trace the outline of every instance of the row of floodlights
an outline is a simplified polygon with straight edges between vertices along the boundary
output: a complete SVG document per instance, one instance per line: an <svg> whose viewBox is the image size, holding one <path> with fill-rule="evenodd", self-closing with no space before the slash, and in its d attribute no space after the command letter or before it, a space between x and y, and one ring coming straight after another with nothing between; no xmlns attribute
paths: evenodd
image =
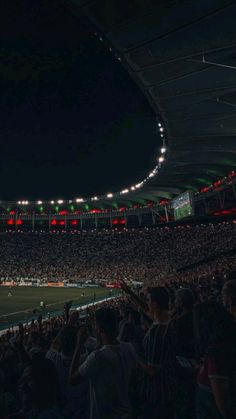
<svg viewBox="0 0 236 419"><path fill-rule="evenodd" d="M147 177L146 179L134 186L132 186L121 191L120 194L121 195L128 193L142 187L149 179L155 176L158 172L161 166L161 165L165 160L165 154L167 150L164 135L164 128L161 122L159 121L157 125L158 125L158 129L160 133L160 135L163 141L163 145L161 149L161 154L158 158L158 164L154 169ZM98 34L100 33L96 32L94 34L100 41L101 42L107 44L109 47L109 51L113 53L114 52L113 47L109 46L107 41L106 38L104 38L103 34ZM114 194L110 193L105 196L108 198L112 198ZM120 62L122 60L121 59L116 53L115 56ZM97 199L99 198L95 197L91 199L92 201Z"/></svg>
<svg viewBox="0 0 236 419"><path fill-rule="evenodd" d="M158 125L158 129L160 133L160 135L163 140L163 145L161 149L161 154L158 158L158 164L154 169L147 177L146 179L134 186L131 186L129 189L127 188L121 191L120 194L122 195L139 188L142 187L145 182L152 177L154 177L158 172L162 163L165 161L165 156L164 156L167 150L165 141L164 136L164 128L161 122L159 120ZM103 43L108 44L107 41L102 34L95 32L94 35ZM109 51L113 53L114 52L113 48L109 45ZM112 198L113 194L109 193L106 197L108 198ZM116 53L115 56L120 62L122 60L121 59ZM95 201L97 197L90 199Z"/></svg>
<svg viewBox="0 0 236 419"><path fill-rule="evenodd" d="M116 52L114 48L109 44L107 40L103 35L96 32L93 34L98 38L100 42L104 44L104 46L108 48L109 52L113 54L114 58L115 58L119 61L121 62L122 60L118 53L119 52Z"/></svg>
<svg viewBox="0 0 236 419"><path fill-rule="evenodd" d="M135 185L132 186L128 188L126 188L117 193L113 194L114 193L108 193L104 196L99 196L101 197L96 196L89 198L86 199L82 198L77 198L74 200L69 200L69 204L72 204L74 202L78 203L82 203L87 201L89 200L93 201L97 201L100 199L104 199L108 198L108 199L119 196L119 195L123 195L141 188L149 179L155 176L156 176L160 169L162 164L165 160L165 155L167 151L167 148L163 133L164 129L161 123L159 121L158 123L158 128L163 138L163 144L161 149L160 150L161 153L159 157L158 155L157 161L158 163L145 179ZM61 199L55 200L57 201L52 200L51 199L50 204L62 204L65 202ZM18 205L29 205L29 201L25 200L21 201L18 201ZM39 205L43 204L43 201L39 200L37 202L38 206Z"/></svg>

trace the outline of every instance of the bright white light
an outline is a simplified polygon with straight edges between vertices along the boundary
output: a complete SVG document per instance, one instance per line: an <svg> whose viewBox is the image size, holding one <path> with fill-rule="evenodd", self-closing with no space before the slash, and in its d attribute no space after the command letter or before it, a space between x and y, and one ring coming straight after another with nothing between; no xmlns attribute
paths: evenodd
<svg viewBox="0 0 236 419"><path fill-rule="evenodd" d="M158 123L158 127L161 127L162 126L161 123Z"/></svg>
<svg viewBox="0 0 236 419"><path fill-rule="evenodd" d="M107 196L107 198L112 198L113 196L113 194L112 193L108 193Z"/></svg>
<svg viewBox="0 0 236 419"><path fill-rule="evenodd" d="M135 186L131 186L131 189L132 191L136 189Z"/></svg>
<svg viewBox="0 0 236 419"><path fill-rule="evenodd" d="M129 189L125 189L121 191L120 194L125 194L129 192Z"/></svg>
<svg viewBox="0 0 236 419"><path fill-rule="evenodd" d="M60 199L56 202L59 204L63 204L63 200L61 199Z"/></svg>
<svg viewBox="0 0 236 419"><path fill-rule="evenodd" d="M54 203L53 199L50 203L53 204L54 204Z"/></svg>
<svg viewBox="0 0 236 419"><path fill-rule="evenodd" d="M148 177L150 178L154 176L156 174L152 172L151 172Z"/></svg>
<svg viewBox="0 0 236 419"><path fill-rule="evenodd" d="M90 199L93 201L97 201L99 199L97 198L99 197L95 196Z"/></svg>
<svg viewBox="0 0 236 419"><path fill-rule="evenodd" d="M142 182L137 184L136 183L135 188L140 188L142 186Z"/></svg>
<svg viewBox="0 0 236 419"><path fill-rule="evenodd" d="M164 157L162 156L160 158L159 156L159 161L161 164L164 160Z"/></svg>
<svg viewBox="0 0 236 419"><path fill-rule="evenodd" d="M21 205L21 201L18 201L18 205Z"/></svg>
<svg viewBox="0 0 236 419"><path fill-rule="evenodd" d="M78 203L83 202L85 200L82 198L77 198L76 201Z"/></svg>
<svg viewBox="0 0 236 419"><path fill-rule="evenodd" d="M163 138L164 136L164 134L159 135Z"/></svg>
<svg viewBox="0 0 236 419"><path fill-rule="evenodd" d="M162 155L163 154L167 151L166 147L162 147L161 150Z"/></svg>
<svg viewBox="0 0 236 419"><path fill-rule="evenodd" d="M42 201L40 200L36 203L39 205L43 204L42 203Z"/></svg>
<svg viewBox="0 0 236 419"><path fill-rule="evenodd" d="M165 129L161 127L159 128L160 132L163 132L164 130Z"/></svg>

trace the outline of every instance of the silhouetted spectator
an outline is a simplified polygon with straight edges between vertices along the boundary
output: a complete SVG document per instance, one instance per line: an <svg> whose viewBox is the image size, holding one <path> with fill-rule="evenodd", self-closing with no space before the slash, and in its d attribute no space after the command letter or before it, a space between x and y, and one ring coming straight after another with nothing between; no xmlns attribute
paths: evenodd
<svg viewBox="0 0 236 419"><path fill-rule="evenodd" d="M132 417L131 407L128 395L130 378L132 369L136 367L137 360L134 349L131 344L117 341L117 335L118 334L116 313L112 309L106 308L98 310L95 314L96 320L96 330L101 347L90 354L84 362L80 365L80 356L83 345L87 337L87 329L80 329L78 336L78 341L72 364L70 375L71 382L75 382L84 378L89 379L91 387L90 396L90 419L127 419Z"/></svg>
<svg viewBox="0 0 236 419"><path fill-rule="evenodd" d="M224 419L233 418L235 414L232 410L232 402L231 371L233 360L233 348L235 345L235 330L232 318L223 306L217 303L204 302L196 306L194 310L194 318L195 336L202 362L197 379L197 419Z"/></svg>

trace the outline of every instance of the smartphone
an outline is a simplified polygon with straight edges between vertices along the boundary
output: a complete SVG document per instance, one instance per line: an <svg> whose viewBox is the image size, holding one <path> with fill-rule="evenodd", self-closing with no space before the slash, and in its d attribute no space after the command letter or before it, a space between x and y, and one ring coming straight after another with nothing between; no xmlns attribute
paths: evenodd
<svg viewBox="0 0 236 419"><path fill-rule="evenodd" d="M193 369L193 367L189 359L184 357L176 356L177 361L178 361L181 366L181 367L186 368Z"/></svg>

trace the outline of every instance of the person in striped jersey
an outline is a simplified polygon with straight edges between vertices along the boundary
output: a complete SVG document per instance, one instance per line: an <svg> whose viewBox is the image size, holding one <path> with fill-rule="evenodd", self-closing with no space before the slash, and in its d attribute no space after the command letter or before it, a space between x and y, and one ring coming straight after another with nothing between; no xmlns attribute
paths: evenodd
<svg viewBox="0 0 236 419"><path fill-rule="evenodd" d="M143 357L139 360L139 364L144 372L143 383L141 396L144 401L143 412L142 418L149 419L175 419L176 377L176 370L175 335L170 321L169 310L170 297L168 290L164 287L153 287L148 290L147 295L147 301L143 301L138 295L134 293L124 280L120 280L122 288L129 296L135 304L139 306L143 313L147 322L150 326L143 340Z"/></svg>

